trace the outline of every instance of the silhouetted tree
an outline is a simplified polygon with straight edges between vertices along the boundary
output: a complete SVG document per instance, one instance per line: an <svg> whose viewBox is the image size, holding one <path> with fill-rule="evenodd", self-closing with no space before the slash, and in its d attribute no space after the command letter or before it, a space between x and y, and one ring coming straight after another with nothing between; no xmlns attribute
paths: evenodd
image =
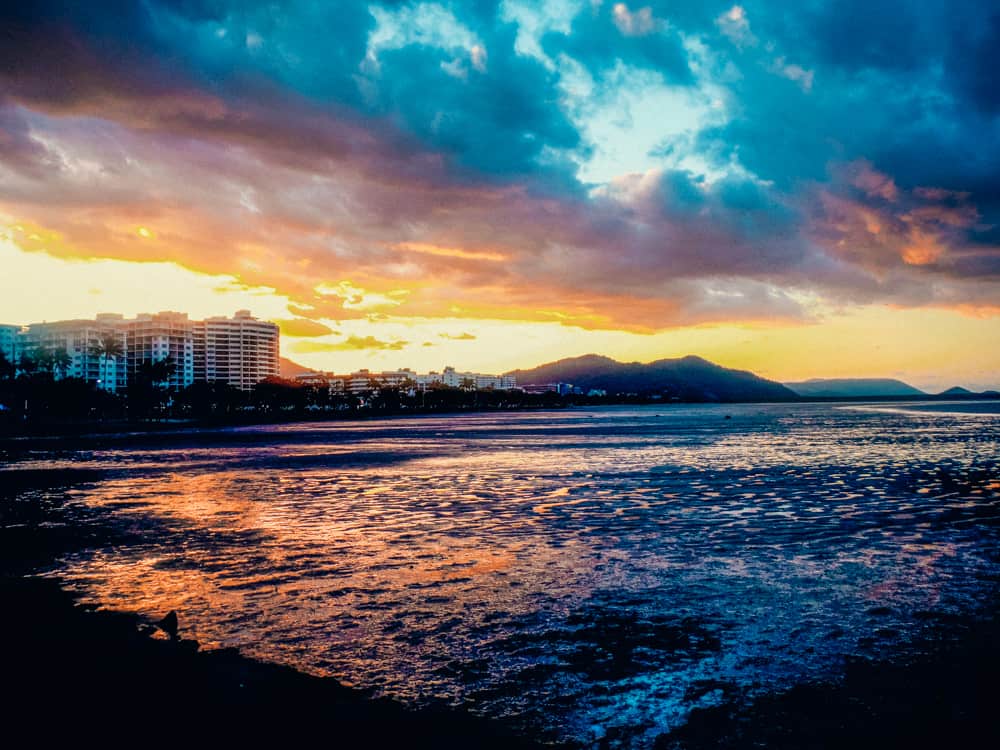
<svg viewBox="0 0 1000 750"><path fill-rule="evenodd" d="M0 351L0 381L10 381L14 379L16 372L16 368L13 362L9 360L5 352Z"/></svg>
<svg viewBox="0 0 1000 750"><path fill-rule="evenodd" d="M179 393L177 399L179 406L187 413L192 416L202 418L221 417L235 414L243 406L247 403L247 394L225 382L215 381L211 382L196 382Z"/></svg>
<svg viewBox="0 0 1000 750"><path fill-rule="evenodd" d="M299 411L303 410L307 402L308 391L304 385L296 381L275 377L270 377L254 386L251 397L254 404L257 409L264 412L280 411Z"/></svg>
<svg viewBox="0 0 1000 750"><path fill-rule="evenodd" d="M51 350L50 356L53 375L59 378L64 378L68 376L69 369L72 363L72 358L64 347L59 347Z"/></svg>
<svg viewBox="0 0 1000 750"><path fill-rule="evenodd" d="M32 352L22 352L17 363L17 371L26 376L35 374L41 371L41 367L35 353L34 349Z"/></svg>
<svg viewBox="0 0 1000 750"><path fill-rule="evenodd" d="M113 361L117 364L117 359L123 355L124 349L118 337L113 332L105 332L96 343L91 346L90 354L99 358L100 367L99 368L100 378L103 382L108 380L107 365L109 360Z"/></svg>
<svg viewBox="0 0 1000 750"><path fill-rule="evenodd" d="M129 401L129 409L132 416L141 418L150 416L156 413L162 414L166 405L169 380L177 369L172 356L168 356L161 360L145 360L138 365L130 381L128 397Z"/></svg>

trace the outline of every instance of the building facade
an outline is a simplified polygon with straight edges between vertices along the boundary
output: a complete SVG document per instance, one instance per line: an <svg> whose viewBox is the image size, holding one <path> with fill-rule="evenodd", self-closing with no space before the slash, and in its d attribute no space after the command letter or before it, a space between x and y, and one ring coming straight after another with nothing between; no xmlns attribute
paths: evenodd
<svg viewBox="0 0 1000 750"><path fill-rule="evenodd" d="M72 377L82 379L110 392L121 392L127 385L125 333L116 324L100 320L70 320L28 325L18 332L15 346L18 363L23 356L33 360L38 369L50 371L57 379Z"/></svg>
<svg viewBox="0 0 1000 750"><path fill-rule="evenodd" d="M163 384L172 389L179 389L189 386L194 382L195 364L194 337L194 324L185 313L167 311L154 314L140 314L135 319L123 320L121 324L126 333L128 373L132 376L136 375L143 364L160 362L170 357L175 369Z"/></svg>
<svg viewBox="0 0 1000 750"><path fill-rule="evenodd" d="M232 318L214 317L195 323L193 328L194 366L193 379L197 381L222 382L243 390L248 390L261 381L279 375L279 330L276 324L255 319L248 310L240 310Z"/></svg>
<svg viewBox="0 0 1000 750"><path fill-rule="evenodd" d="M261 381L279 375L279 331L276 324L255 319L246 310L238 311L233 318L217 317L201 321L190 320L187 314L167 311L154 314L141 314L132 319L116 314L100 314L93 320L74 320L30 324L26 326L0 325L0 348L12 362L18 363L24 355L34 360L39 369L50 371L58 379L70 377L80 378L110 392L122 392L143 366L171 358L174 368L164 384L172 389L181 389L200 381L222 382L247 391Z"/></svg>
<svg viewBox="0 0 1000 750"><path fill-rule="evenodd" d="M383 388L394 388L421 391L438 386L484 390L513 390L517 388L515 376L506 375L492 375L470 372L458 372L452 367L446 367L442 372L416 373L412 369L406 368L390 371L374 372L364 369L345 375L338 376L331 373L309 373L298 375L294 378L301 383L314 384L322 380L330 385L331 391L344 392L354 395L362 395Z"/></svg>

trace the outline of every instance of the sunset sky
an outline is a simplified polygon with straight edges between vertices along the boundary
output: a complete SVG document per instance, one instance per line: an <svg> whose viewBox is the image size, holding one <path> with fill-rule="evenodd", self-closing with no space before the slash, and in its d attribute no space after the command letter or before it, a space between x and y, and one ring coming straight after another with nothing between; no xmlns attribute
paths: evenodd
<svg viewBox="0 0 1000 750"><path fill-rule="evenodd" d="M692 353L780 380L854 376L899 377L924 388L1000 387L1000 10L993 0L805 0L801 2L454 2L450 3L182 0L63 2L31 0L0 9L0 323L174 309L199 317L248 309L283 326L282 353L306 365L343 372L362 367L500 371L590 352L643 361Z"/></svg>

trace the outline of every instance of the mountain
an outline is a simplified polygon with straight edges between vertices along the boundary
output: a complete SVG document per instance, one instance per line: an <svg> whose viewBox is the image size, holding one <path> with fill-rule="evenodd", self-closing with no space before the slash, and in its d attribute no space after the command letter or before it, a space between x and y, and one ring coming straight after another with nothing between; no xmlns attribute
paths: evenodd
<svg viewBox="0 0 1000 750"><path fill-rule="evenodd" d="M664 359L645 364L636 362L624 363L602 356L590 354L556 361L528 370L516 370L508 374L515 376L519 385L541 385L551 383L569 383L587 390L592 388L605 390L609 393L659 394L680 400L709 402L726 401L793 400L796 394L779 383L761 378L749 372L725 368L695 356L689 356L677 359Z"/></svg>
<svg viewBox="0 0 1000 750"><path fill-rule="evenodd" d="M783 384L800 396L819 398L887 397L894 396L919 396L927 394L904 382L894 379L871 379L850 378L846 379L815 379L799 382L788 382Z"/></svg>
<svg viewBox="0 0 1000 750"><path fill-rule="evenodd" d="M960 386L955 386L944 391L939 394L941 396L968 396L979 395L970 390Z"/></svg>
<svg viewBox="0 0 1000 750"><path fill-rule="evenodd" d="M298 375L315 372L315 370L305 367L291 360L284 357L279 357L279 374L281 378L291 379Z"/></svg>

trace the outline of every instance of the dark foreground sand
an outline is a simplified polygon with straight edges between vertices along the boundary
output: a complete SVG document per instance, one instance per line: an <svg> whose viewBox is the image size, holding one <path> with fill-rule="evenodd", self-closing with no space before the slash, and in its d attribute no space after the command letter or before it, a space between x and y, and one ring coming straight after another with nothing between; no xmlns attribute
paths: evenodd
<svg viewBox="0 0 1000 750"><path fill-rule="evenodd" d="M411 712L388 700L373 700L332 680L304 675L292 669L250 660L231 650L201 652L193 641L167 640L153 627L130 614L93 611L80 606L54 580L35 576L68 551L129 543L140 530L123 528L114 517L96 512L70 518L59 500L45 506L24 499L25 489L68 486L82 478L75 472L0 471L0 661L4 691L0 700L0 719L6 738L45 747L57 742L85 745L247 745L271 744L340 747L514 748L534 746L505 726L453 710ZM687 725L659 738L658 748L1000 748L1000 624L987 620L941 623L942 638L928 643L923 656L904 664L863 662L849 665L845 679L836 685L809 685L749 702L734 694L721 706L696 711Z"/></svg>

